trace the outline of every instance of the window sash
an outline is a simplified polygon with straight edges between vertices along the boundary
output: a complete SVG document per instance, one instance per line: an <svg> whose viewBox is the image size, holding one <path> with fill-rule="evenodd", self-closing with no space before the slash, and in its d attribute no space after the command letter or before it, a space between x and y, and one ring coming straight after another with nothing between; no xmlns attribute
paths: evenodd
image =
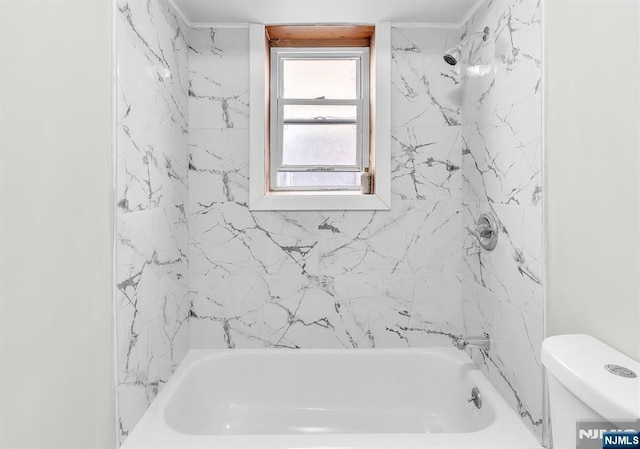
<svg viewBox="0 0 640 449"><path fill-rule="evenodd" d="M281 172L294 171L345 171L362 172L363 156L362 146L363 122L362 113L363 105L363 100L304 100L300 101L292 99L278 100L278 123L277 146L275 165L276 171ZM284 164L284 146L283 141L285 124L308 124L320 126L334 124L356 124L356 165L350 165L334 164L328 165L317 164L309 165L300 165ZM284 120L284 105L345 105L356 106L356 120L338 119L308 120Z"/></svg>
<svg viewBox="0 0 640 449"><path fill-rule="evenodd" d="M363 100L359 99L351 100L336 100L316 99L312 100L302 99L278 99L278 123L287 124L305 124L309 123L328 124L356 124L362 120L361 116L363 105ZM284 119L284 106L356 106L356 119Z"/></svg>
<svg viewBox="0 0 640 449"><path fill-rule="evenodd" d="M358 186L349 187L341 186L277 186L278 173L295 172L362 172L369 159L369 48L331 48L288 48L280 47L271 49L271 92L276 94L276 98L271 98L271 126L270 171L271 189L279 191L294 190L319 191L344 190L358 190ZM320 126L327 124L356 124L356 165L283 165L283 137L285 124L316 124ZM328 99L324 98L312 99L282 98L284 90L283 69L285 59L357 59L356 92L356 99ZM299 120L284 120L284 107L288 105L317 105L321 106L342 105L356 106L356 120L345 119Z"/></svg>
<svg viewBox="0 0 640 449"><path fill-rule="evenodd" d="M275 66L277 70L277 99L284 99L284 61L288 59L303 60L307 59L314 60L339 60L343 59L350 60L357 59L356 70L356 98L362 99L365 92L368 92L368 85L366 91L364 90L363 81L366 78L362 75L369 72L368 61L368 57L369 53L368 48L357 48L359 49L343 48L272 48L272 68L274 67L273 63L276 62ZM366 67L363 63L365 57L367 62ZM273 55L277 56L274 61Z"/></svg>

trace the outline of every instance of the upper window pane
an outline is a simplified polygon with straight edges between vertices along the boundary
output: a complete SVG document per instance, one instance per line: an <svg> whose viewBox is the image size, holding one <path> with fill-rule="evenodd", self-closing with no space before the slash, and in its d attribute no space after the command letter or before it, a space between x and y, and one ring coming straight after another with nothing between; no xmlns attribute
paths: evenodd
<svg viewBox="0 0 640 449"><path fill-rule="evenodd" d="M283 98L314 99L324 98L329 99L357 99L357 59L283 59Z"/></svg>

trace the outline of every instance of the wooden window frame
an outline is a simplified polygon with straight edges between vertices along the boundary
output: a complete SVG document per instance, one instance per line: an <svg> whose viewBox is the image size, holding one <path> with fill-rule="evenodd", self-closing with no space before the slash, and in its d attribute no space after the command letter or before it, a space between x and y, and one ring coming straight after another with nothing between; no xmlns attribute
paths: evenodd
<svg viewBox="0 0 640 449"><path fill-rule="evenodd" d="M260 24L250 24L250 176L249 209L254 210L389 210L391 202L391 161L390 152L391 138L390 134L391 60L390 23L379 23L374 26L326 26L266 27ZM370 47L370 86L369 113L370 169L374 176L374 194L362 194L358 191L320 191L274 191L271 187L271 144L270 47L299 46L302 40L307 44L313 40L315 47ZM298 39L290 33L294 27L309 33L304 39ZM356 30L368 33L368 39L353 34L346 36L346 30Z"/></svg>

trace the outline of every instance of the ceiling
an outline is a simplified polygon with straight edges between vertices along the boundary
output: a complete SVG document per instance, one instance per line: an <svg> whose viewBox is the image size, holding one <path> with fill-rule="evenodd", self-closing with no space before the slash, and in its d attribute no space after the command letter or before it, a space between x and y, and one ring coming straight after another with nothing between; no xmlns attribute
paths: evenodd
<svg viewBox="0 0 640 449"><path fill-rule="evenodd" d="M371 23L384 22L427 23L448 25L459 24L484 0L173 0L174 4L182 13L185 18L194 25L201 24L235 24L258 23L270 24L311 23Z"/></svg>

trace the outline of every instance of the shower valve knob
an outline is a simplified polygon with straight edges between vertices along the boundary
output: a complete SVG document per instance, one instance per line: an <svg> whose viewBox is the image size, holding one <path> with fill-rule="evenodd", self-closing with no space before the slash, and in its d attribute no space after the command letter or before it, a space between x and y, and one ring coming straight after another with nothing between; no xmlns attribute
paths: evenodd
<svg viewBox="0 0 640 449"><path fill-rule="evenodd" d="M496 247L498 238L498 227L496 219L490 214L482 214L478 219L472 232L478 240L481 247L487 251L491 251Z"/></svg>
<svg viewBox="0 0 640 449"><path fill-rule="evenodd" d="M493 232L494 232L489 224L485 223L480 223L475 226L475 229L479 236L483 238L490 238Z"/></svg>

